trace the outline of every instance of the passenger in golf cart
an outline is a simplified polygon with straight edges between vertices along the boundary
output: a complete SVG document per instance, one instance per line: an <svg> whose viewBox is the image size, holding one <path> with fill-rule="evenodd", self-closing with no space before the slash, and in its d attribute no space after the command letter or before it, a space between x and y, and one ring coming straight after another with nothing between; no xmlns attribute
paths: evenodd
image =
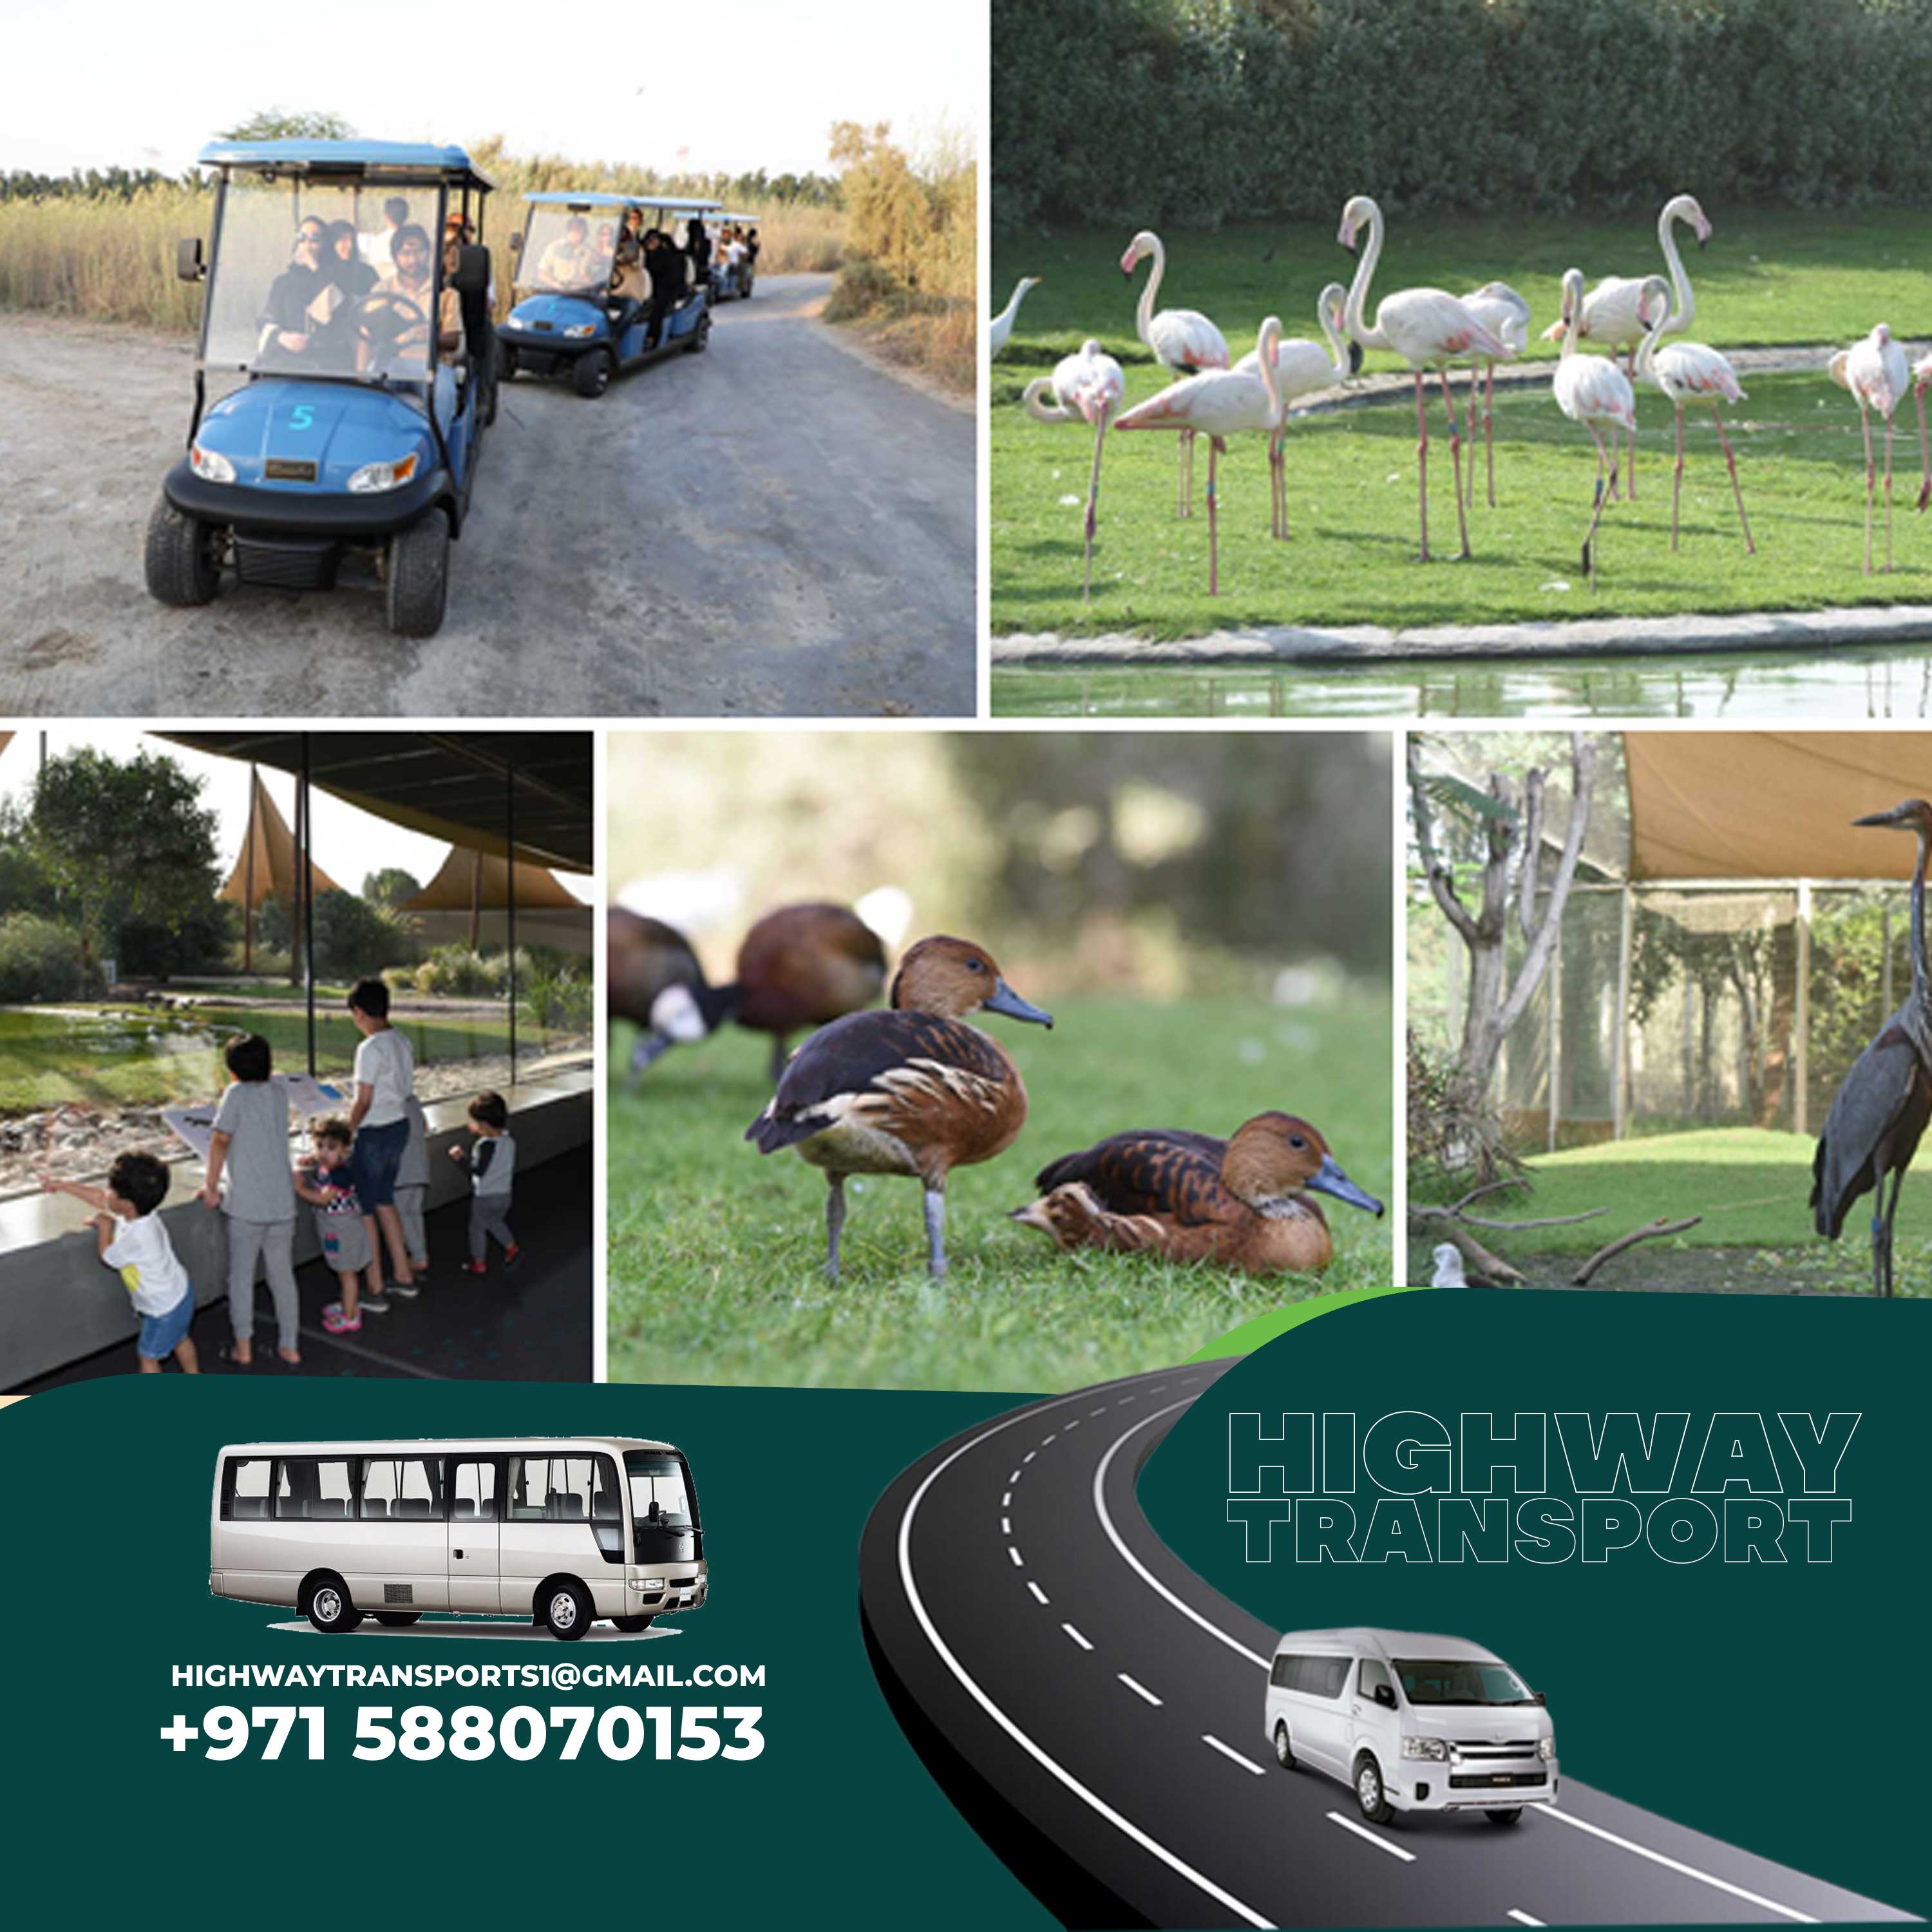
<svg viewBox="0 0 1932 1932"><path fill-rule="evenodd" d="M488 184L460 149L388 142L288 140L210 144L200 159L216 173L213 258L204 266L200 237L179 244L177 272L206 286L188 456L168 472L148 531L146 566L150 594L172 605L208 602L230 567L243 583L298 591L334 588L344 565L372 565L392 629L426 636L440 627L446 602L448 549L468 512L480 440L496 407L488 250L460 238L478 230Z"/></svg>

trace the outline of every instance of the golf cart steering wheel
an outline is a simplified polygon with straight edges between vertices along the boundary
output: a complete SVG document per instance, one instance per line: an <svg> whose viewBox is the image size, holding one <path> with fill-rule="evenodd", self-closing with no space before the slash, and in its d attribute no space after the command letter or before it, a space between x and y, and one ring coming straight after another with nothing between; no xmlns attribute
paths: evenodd
<svg viewBox="0 0 1932 1932"><path fill-rule="evenodd" d="M379 362L386 361L406 332L420 325L427 331L428 318L424 310L410 298L392 292L385 292L364 297L355 320L358 336L371 346Z"/></svg>

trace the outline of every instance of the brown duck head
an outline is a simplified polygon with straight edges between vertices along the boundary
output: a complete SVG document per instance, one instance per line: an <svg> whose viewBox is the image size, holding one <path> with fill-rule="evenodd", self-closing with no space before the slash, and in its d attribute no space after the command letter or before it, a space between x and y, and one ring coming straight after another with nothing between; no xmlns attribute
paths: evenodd
<svg viewBox="0 0 1932 1932"><path fill-rule="evenodd" d="M904 955L890 989L891 1007L957 1019L980 1009L1052 1028L1052 1016L1016 994L1004 980L995 962L982 947L956 938L938 934L920 940Z"/></svg>
<svg viewBox="0 0 1932 1932"><path fill-rule="evenodd" d="M1322 1192L1381 1217L1384 1205L1351 1180L1336 1162L1320 1132L1300 1118L1270 1112L1249 1120L1229 1141L1221 1169L1222 1184L1237 1197L1263 1214L1284 1211L1297 1192L1308 1190Z"/></svg>

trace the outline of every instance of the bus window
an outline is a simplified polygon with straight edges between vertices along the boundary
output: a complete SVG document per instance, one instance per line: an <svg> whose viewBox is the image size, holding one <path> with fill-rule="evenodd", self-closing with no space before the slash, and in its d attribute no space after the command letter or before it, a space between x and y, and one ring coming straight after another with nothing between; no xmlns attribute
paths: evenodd
<svg viewBox="0 0 1932 1932"><path fill-rule="evenodd" d="M610 1502L599 1498L615 1498L608 1478L598 1467L606 1457L556 1456L512 1458L510 1463L509 1516L513 1521L583 1522L601 1516L610 1520Z"/></svg>
<svg viewBox="0 0 1932 1932"><path fill-rule="evenodd" d="M224 1466L221 1516L223 1520L260 1520L268 1518L272 1459L266 1456L228 1458Z"/></svg>
<svg viewBox="0 0 1932 1932"><path fill-rule="evenodd" d="M346 1458L293 1457L283 1459L278 1462L273 1514L279 1520L319 1520L346 1517L353 1514L350 1462Z"/></svg>
<svg viewBox="0 0 1932 1932"><path fill-rule="evenodd" d="M444 1514L441 1459L418 1456L383 1456L363 1459L361 1515L366 1519L441 1519Z"/></svg>
<svg viewBox="0 0 1932 1932"><path fill-rule="evenodd" d="M451 1487L453 1520L494 1521L499 1516L499 1502L496 1492L497 1466L494 1462L457 1462Z"/></svg>

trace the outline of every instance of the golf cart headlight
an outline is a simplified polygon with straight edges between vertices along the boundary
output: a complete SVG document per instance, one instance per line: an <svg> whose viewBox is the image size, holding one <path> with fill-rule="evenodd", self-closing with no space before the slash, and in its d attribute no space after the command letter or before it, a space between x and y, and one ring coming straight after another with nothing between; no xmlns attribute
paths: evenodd
<svg viewBox="0 0 1932 1932"><path fill-rule="evenodd" d="M218 453L206 448L197 442L190 445L190 466L195 474L204 479L224 484L233 483L236 474L232 462Z"/></svg>
<svg viewBox="0 0 1932 1932"><path fill-rule="evenodd" d="M1538 1740L1538 1750L1539 1757L1545 1762L1553 1761L1555 1756L1553 1735L1543 1736Z"/></svg>
<svg viewBox="0 0 1932 1932"><path fill-rule="evenodd" d="M647 1592L661 1592L666 1588L666 1580L662 1577L643 1579L638 1586L640 1589Z"/></svg>
<svg viewBox="0 0 1932 1932"><path fill-rule="evenodd" d="M589 338L596 332L597 325L593 322L584 322L566 327L561 332L566 338L579 339Z"/></svg>
<svg viewBox="0 0 1932 1932"><path fill-rule="evenodd" d="M375 494L392 490L409 482L416 472L418 459L415 453L397 460L366 464L352 474L346 487L351 494Z"/></svg>
<svg viewBox="0 0 1932 1932"><path fill-rule="evenodd" d="M514 313L507 318L507 325L509 328L520 331L526 328L526 324L521 317Z"/></svg>
<svg viewBox="0 0 1932 1932"><path fill-rule="evenodd" d="M1446 1742L1438 1738L1421 1737L1406 1737L1402 1740L1401 1754L1406 1759L1432 1761L1445 1761L1448 1754Z"/></svg>

